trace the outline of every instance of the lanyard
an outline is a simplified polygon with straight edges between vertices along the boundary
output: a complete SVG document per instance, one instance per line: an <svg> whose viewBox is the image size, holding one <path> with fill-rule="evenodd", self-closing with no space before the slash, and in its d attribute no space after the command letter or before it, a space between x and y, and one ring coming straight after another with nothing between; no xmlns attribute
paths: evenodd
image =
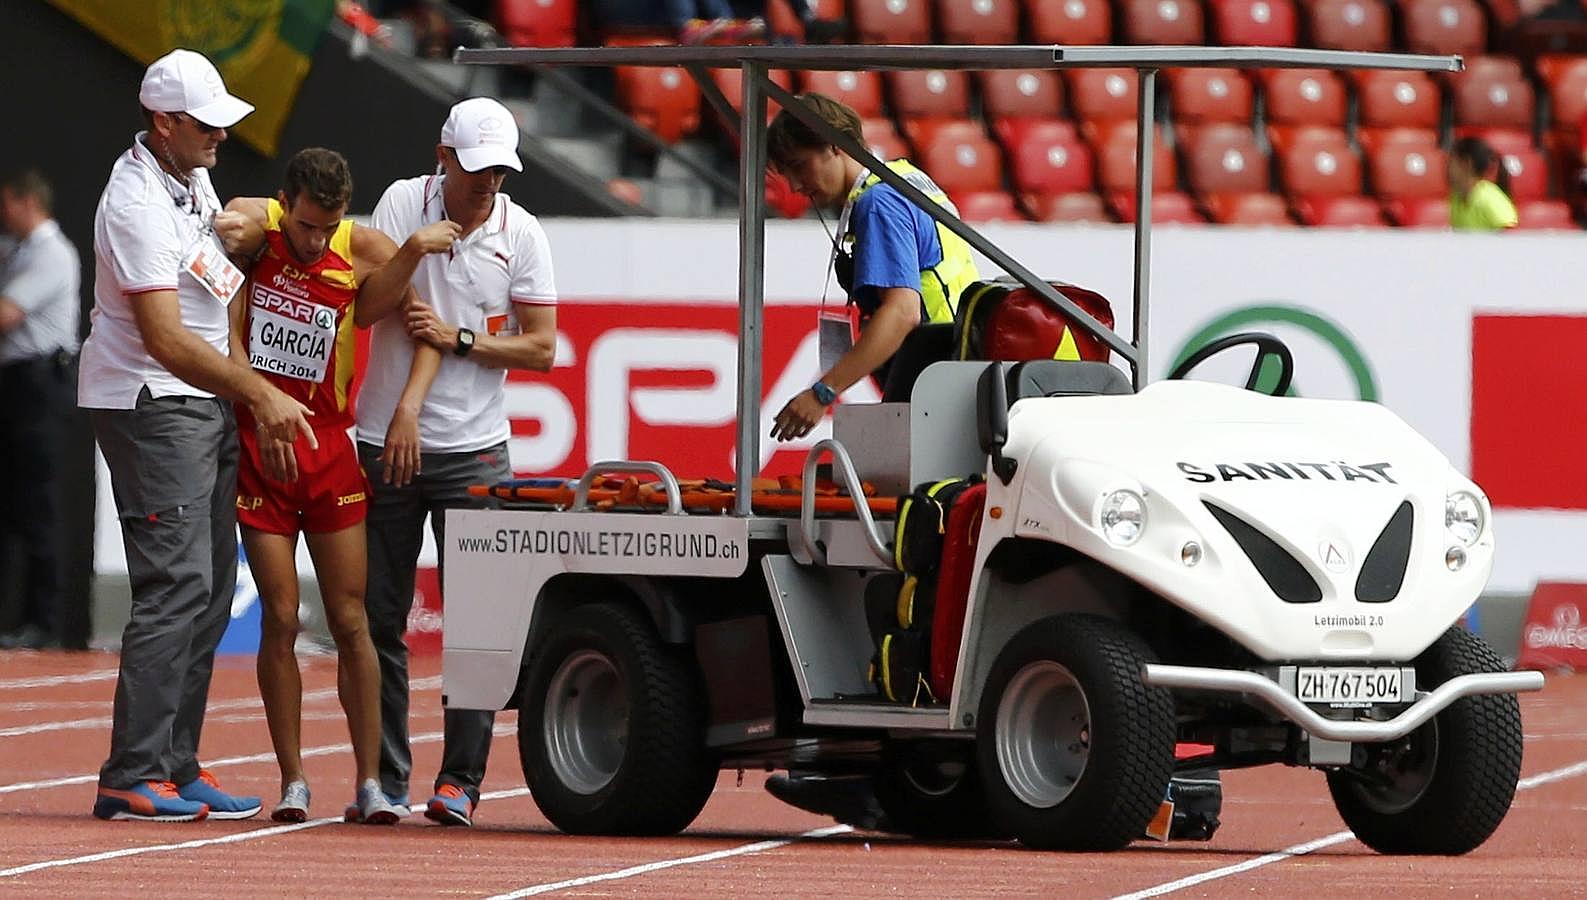
<svg viewBox="0 0 1587 900"><path fill-rule="evenodd" d="M870 173L869 168L863 168L847 193L837 224L836 237L829 234L833 247L829 260L824 282L819 315L825 315L827 295L837 260L842 251L842 243L847 233L854 204L854 199ZM850 297L846 306L853 301ZM825 219L821 220L825 226Z"/></svg>

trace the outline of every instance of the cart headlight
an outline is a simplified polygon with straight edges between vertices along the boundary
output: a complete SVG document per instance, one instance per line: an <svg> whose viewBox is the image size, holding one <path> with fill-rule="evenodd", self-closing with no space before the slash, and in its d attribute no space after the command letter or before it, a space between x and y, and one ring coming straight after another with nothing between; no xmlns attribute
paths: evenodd
<svg viewBox="0 0 1587 900"><path fill-rule="evenodd" d="M1138 492L1120 488L1105 495L1100 505L1098 518L1101 531L1108 542L1119 547L1126 547L1138 542L1146 523L1146 507L1144 498Z"/></svg>
<svg viewBox="0 0 1587 900"><path fill-rule="evenodd" d="M1484 532L1485 516L1481 502L1475 495L1467 491L1456 491L1449 494L1446 499L1445 524L1448 531L1463 547L1472 547Z"/></svg>

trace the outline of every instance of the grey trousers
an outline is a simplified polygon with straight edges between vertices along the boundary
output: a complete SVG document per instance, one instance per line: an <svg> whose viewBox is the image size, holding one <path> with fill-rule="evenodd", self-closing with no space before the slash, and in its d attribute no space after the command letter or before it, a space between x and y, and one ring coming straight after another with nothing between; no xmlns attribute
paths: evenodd
<svg viewBox="0 0 1587 900"><path fill-rule="evenodd" d="M197 755L216 649L227 626L236 583L237 549L235 513L238 446L231 404L214 398L178 397L151 398L146 388L133 410L90 410L91 424L111 474L111 484L121 526L131 585L131 617L123 633L109 754L98 779L105 788L126 789L148 780L188 783L199 776Z"/></svg>
<svg viewBox="0 0 1587 900"><path fill-rule="evenodd" d="M422 548L424 520L429 516L437 547L444 547L444 510L452 508L476 508L496 504L468 495L469 485L495 483L512 477L505 444L471 452L421 453L421 474L401 488L382 482L381 447L359 442L359 456L373 490L367 519L368 559L366 606L372 640L380 663L382 732L380 772L382 791L393 797L408 795L412 761L408 732L409 697L408 652L404 635L414 599L417 560ZM463 788L477 804L491 742L494 712L447 709L444 714L444 746L442 764L434 786L452 784Z"/></svg>

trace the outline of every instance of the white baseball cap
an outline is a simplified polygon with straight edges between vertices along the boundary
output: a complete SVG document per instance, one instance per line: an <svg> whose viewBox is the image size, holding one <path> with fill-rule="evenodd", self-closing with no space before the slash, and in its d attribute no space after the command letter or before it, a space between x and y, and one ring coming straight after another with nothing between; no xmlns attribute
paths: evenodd
<svg viewBox="0 0 1587 900"><path fill-rule="evenodd" d="M479 97L462 101L453 106L442 128L440 143L454 150L463 168L473 173L492 166L505 166L521 173L522 166L517 154L519 131L516 121L508 109L494 99Z"/></svg>
<svg viewBox="0 0 1587 900"><path fill-rule="evenodd" d="M172 113L185 113L202 123L212 127L229 128L255 110L254 106L229 94L215 66L201 54L187 49L177 49L156 60L147 69L140 88L139 99L142 106L150 111Z"/></svg>

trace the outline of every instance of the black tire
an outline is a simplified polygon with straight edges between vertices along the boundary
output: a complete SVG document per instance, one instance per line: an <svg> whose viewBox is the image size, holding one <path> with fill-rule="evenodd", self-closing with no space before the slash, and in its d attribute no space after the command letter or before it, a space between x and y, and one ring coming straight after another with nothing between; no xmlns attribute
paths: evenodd
<svg viewBox="0 0 1587 900"><path fill-rule="evenodd" d="M892 741L884 747L882 764L876 777L876 799L886 815L887 830L928 839L994 839L1003 837L992 824L986 802L985 790L979 774L974 744L968 741Z"/></svg>
<svg viewBox="0 0 1587 900"><path fill-rule="evenodd" d="M994 826L1031 848L1094 851L1120 849L1142 835L1164 798L1174 768L1175 708L1171 692L1141 683L1142 667L1156 658L1142 639L1118 623L1095 616L1065 615L1037 621L1018 633L998 655L982 695L977 726L979 763ZM1049 724L1045 731L1035 730L1036 724Z"/></svg>
<svg viewBox="0 0 1587 900"><path fill-rule="evenodd" d="M647 616L620 603L588 603L573 608L554 622L534 653L521 699L518 738L521 762L531 795L544 815L564 833L598 835L668 835L682 830L695 819L714 787L718 767L704 744L706 702L691 657L661 642Z"/></svg>
<svg viewBox="0 0 1587 900"><path fill-rule="evenodd" d="M1493 834L1507 813L1514 798L1522 762L1522 734L1518 699L1512 694L1468 696L1453 702L1419 730L1390 745L1369 745L1368 752L1383 764L1377 780L1353 770L1331 770L1326 778L1338 813L1360 841L1380 853L1461 855L1477 848ZM1460 675L1506 670L1498 656L1482 639L1456 626L1445 633L1415 661L1419 689L1431 688Z"/></svg>

